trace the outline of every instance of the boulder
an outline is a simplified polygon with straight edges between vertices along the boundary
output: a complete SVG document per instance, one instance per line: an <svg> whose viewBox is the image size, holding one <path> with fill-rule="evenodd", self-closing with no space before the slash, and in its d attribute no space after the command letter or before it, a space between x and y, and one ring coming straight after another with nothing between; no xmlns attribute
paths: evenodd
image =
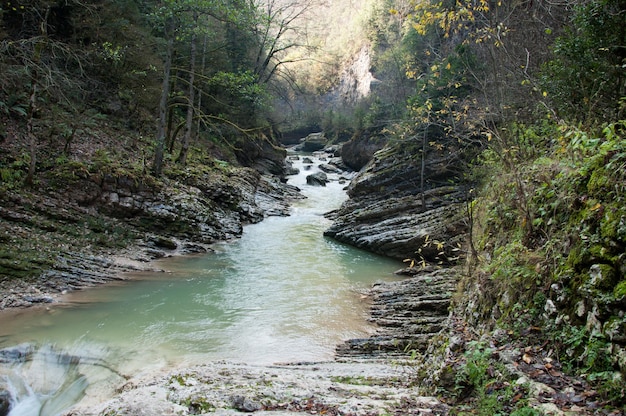
<svg viewBox="0 0 626 416"><path fill-rule="evenodd" d="M10 406L10 395L8 391L0 391L0 416L5 416L9 414Z"/></svg>
<svg viewBox="0 0 626 416"><path fill-rule="evenodd" d="M364 131L351 138L348 142L344 143L341 149L341 157L344 163L352 169L359 171L372 159L374 154L385 146L387 139L373 131Z"/></svg>
<svg viewBox="0 0 626 416"><path fill-rule="evenodd" d="M302 150L305 152L313 152L321 150L327 145L328 141L324 134L325 133L312 133L302 140Z"/></svg>
<svg viewBox="0 0 626 416"><path fill-rule="evenodd" d="M317 167L321 170L326 173L335 173L339 174L343 172L341 169L333 165L324 163L325 164L321 164Z"/></svg>
<svg viewBox="0 0 626 416"><path fill-rule="evenodd" d="M327 175L323 172L318 172L307 176L306 179L307 184L314 186L326 186L326 183L330 182L329 181Z"/></svg>
<svg viewBox="0 0 626 416"><path fill-rule="evenodd" d="M296 175L300 172L299 169L298 169L294 167L286 167L285 170L285 175L288 176Z"/></svg>

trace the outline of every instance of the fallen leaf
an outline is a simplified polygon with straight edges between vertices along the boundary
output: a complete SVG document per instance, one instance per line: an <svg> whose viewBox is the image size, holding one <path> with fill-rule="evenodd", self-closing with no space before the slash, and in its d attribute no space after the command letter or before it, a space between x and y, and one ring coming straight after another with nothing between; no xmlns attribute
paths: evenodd
<svg viewBox="0 0 626 416"><path fill-rule="evenodd" d="M526 364L531 364L532 360L532 357L526 353L524 353L522 359Z"/></svg>

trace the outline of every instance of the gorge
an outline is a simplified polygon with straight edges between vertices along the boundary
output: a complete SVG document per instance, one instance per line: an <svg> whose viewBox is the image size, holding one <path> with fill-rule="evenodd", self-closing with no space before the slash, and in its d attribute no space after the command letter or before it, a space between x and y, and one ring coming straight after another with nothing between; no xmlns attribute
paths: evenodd
<svg viewBox="0 0 626 416"><path fill-rule="evenodd" d="M626 413L626 235L625 6L623 0L502 1L480 0L334 0L167 0L80 1L76 0L0 1L0 308L2 313L0 363L10 370L1 378L0 414L132 415L155 414L320 414L350 416L431 414L614 415ZM110 347L135 363L135 370L119 370L100 341L114 337L109 328L120 329L129 349ZM223 352L176 368L171 351L212 352L219 343ZM339 190L342 197L326 208L309 211L303 193L329 195ZM100 401L90 394L101 375L108 392ZM47 345L48 327L69 334ZM220 361L263 357L276 364ZM293 144L311 159L291 160ZM132 325L133 304L145 321ZM18 368L33 371L21 379L11 372ZM39 324L27 324L26 315L38 316ZM265 304L282 305L292 305L272 312ZM223 337L212 335L215 326L225 330ZM88 400L70 408L86 391ZM284 351L303 350L300 359Z"/></svg>

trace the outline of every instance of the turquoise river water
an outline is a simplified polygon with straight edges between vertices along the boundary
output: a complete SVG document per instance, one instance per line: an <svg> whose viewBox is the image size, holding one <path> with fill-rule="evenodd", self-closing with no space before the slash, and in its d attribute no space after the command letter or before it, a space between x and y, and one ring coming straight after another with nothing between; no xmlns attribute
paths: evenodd
<svg viewBox="0 0 626 416"><path fill-rule="evenodd" d="M346 339L364 336L373 329L367 322L367 302L362 293L376 281L394 279L393 271L401 267L401 263L358 250L323 237L322 233L331 224L322 214L338 207L345 199L344 185L334 180L324 188L306 185L306 175L316 171L317 159L311 170L304 170L301 160L296 162L302 173L290 177L289 182L301 188L307 199L295 202L289 217L270 217L258 224L246 226L241 239L212 246L216 252L198 256L169 258L157 262L156 267L167 271L135 273L129 280L69 294L63 304L0 315L0 349L22 344L37 352L31 358L20 363L0 362L0 387L10 391L15 404L10 416L51 415L72 400L103 397L126 376L150 374L177 366L198 364L210 360L225 360L262 364L281 362L326 360L332 358L335 345ZM58 399L69 386L74 386L74 392L62 400Z"/></svg>

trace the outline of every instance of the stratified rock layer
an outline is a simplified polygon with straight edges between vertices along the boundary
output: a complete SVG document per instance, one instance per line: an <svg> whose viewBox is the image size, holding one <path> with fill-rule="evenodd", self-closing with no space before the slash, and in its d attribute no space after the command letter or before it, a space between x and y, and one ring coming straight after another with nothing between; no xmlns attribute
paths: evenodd
<svg viewBox="0 0 626 416"><path fill-rule="evenodd" d="M422 352L427 348L429 340L443 329L447 318L452 294L455 290L457 282L456 270L449 268L436 270L424 269L413 277L402 281L381 283L373 287L371 293L373 301L371 312L371 319L378 327L376 333L368 338L352 339L338 346L336 350L337 356L344 358L349 357L374 358L397 355L407 355L413 351Z"/></svg>
<svg viewBox="0 0 626 416"><path fill-rule="evenodd" d="M348 192L350 199L338 210L327 215L335 221L325 235L366 250L412 263L410 269L411 278L393 283L383 283L374 287L371 292L373 301L371 319L377 326L377 332L368 338L350 340L337 347L337 357L375 358L421 352L427 348L429 340L444 328L452 296L457 284L456 270L441 266L452 266L460 256L463 239L467 231L466 204L466 191L456 176L460 162L460 152L449 145L430 149L422 160L421 146L415 142L387 146L375 153L372 159L349 185ZM349 157L350 148L344 146L342 157Z"/></svg>
<svg viewBox="0 0 626 416"><path fill-rule="evenodd" d="M53 302L56 294L99 284L121 278L122 272L150 267L147 261L176 253L184 254L208 251L207 245L217 241L239 237L245 224L258 222L267 216L288 216L291 201L302 197L297 188L282 182L278 177L262 174L251 168L234 168L222 171L209 170L203 174L186 175L183 171L176 180L164 177L158 184L122 175L94 175L75 178L72 186L51 196L23 192L19 194L8 192L2 195L3 205L0 209L0 229L3 244L17 245L27 236L32 241L31 250L39 255L30 263L21 264L20 259L4 259L0 264L0 309ZM129 235L127 249L106 239L111 229L120 230L120 235ZM27 273L35 261L41 274L27 278L19 278L21 273ZM90 239L84 238L75 244L73 236L83 234L96 235ZM100 238L110 245L100 247L94 238ZM115 253L124 258L117 261Z"/></svg>
<svg viewBox="0 0 626 416"><path fill-rule="evenodd" d="M388 146L376 153L370 162L351 183L348 189L349 198L339 210L327 214L334 222L325 235L366 250L399 259L450 263L457 255L459 244L466 231L465 205L466 191L462 186L450 184L456 182L454 167L457 161L454 153L434 150L427 154L422 181L421 159L411 156L411 150Z"/></svg>

